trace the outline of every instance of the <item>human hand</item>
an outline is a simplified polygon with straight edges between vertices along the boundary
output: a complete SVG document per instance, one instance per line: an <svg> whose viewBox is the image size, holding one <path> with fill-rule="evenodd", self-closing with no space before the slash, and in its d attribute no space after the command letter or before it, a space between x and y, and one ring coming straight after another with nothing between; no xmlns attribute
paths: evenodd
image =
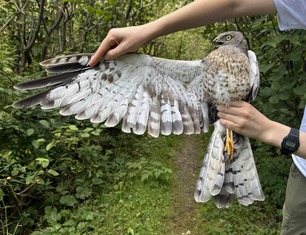
<svg viewBox="0 0 306 235"><path fill-rule="evenodd" d="M145 24L140 26L135 26L124 28L115 28L110 30L108 34L102 42L98 49L91 59L88 65L92 67L96 65L101 58L108 60L113 59L121 55L125 54L129 52L133 52L137 50L144 44L149 40L147 34L145 33L149 31L145 29Z"/></svg>
<svg viewBox="0 0 306 235"><path fill-rule="evenodd" d="M217 106L218 114L219 119L220 117L220 123L225 127L230 129L239 134L262 141L268 143L272 144L271 138L274 138L275 132L279 132L280 130L278 123L272 121L265 116L249 103L242 101L235 101L231 103L230 107L227 107L220 105ZM288 130L284 130L285 132Z"/></svg>
<svg viewBox="0 0 306 235"><path fill-rule="evenodd" d="M235 132L248 137L256 139L263 142L274 146L280 148L283 138L289 134L290 128L289 126L273 121L269 119L261 113L249 103L242 101L235 101L231 103L230 107L226 107L221 105L217 105L218 115L220 119L220 124L227 128L231 129ZM306 142L306 132L300 132L300 146L295 154L306 159L306 145L302 143Z"/></svg>

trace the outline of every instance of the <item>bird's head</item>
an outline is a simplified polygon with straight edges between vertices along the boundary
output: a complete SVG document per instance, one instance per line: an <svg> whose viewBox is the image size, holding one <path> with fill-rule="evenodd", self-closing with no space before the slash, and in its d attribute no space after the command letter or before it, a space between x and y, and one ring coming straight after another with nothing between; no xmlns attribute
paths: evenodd
<svg viewBox="0 0 306 235"><path fill-rule="evenodd" d="M222 46L231 45L235 46L242 49L242 50L247 51L248 49L248 45L246 40L244 36L241 32L237 31L230 31L222 33L215 38L212 42L213 46L214 44L214 49L216 49Z"/></svg>

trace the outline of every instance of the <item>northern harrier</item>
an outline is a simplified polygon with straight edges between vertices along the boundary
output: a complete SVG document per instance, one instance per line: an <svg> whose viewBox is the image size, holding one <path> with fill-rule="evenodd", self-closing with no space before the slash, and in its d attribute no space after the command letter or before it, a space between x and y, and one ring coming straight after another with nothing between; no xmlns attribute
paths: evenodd
<svg viewBox="0 0 306 235"><path fill-rule="evenodd" d="M41 62L50 76L22 83L15 86L16 89L25 90L40 88L51 87L51 89L24 99L14 104L15 108L24 108L39 104L43 110L61 107L60 115L74 115L77 120L89 119L94 123L103 123L109 127L113 127L122 122L122 131L141 135L147 131L152 137L158 137L160 133L164 135L177 134L197 134L201 132L208 132L210 122L215 122L215 129L211 138L197 185L194 199L199 202L205 202L213 196L218 207L229 207L235 196L242 205L252 204L256 200L265 200L260 184L250 144L248 138L241 136L223 128L217 120L212 107L216 104L230 105L232 100L242 100L251 101L256 97L259 84L259 72L256 55L248 49L247 42L241 32L231 31L220 34L213 42L217 46L205 59L194 61L184 61L163 59L142 54L127 54L111 61L102 61L93 68L86 66L93 54L83 54L59 57Z"/></svg>

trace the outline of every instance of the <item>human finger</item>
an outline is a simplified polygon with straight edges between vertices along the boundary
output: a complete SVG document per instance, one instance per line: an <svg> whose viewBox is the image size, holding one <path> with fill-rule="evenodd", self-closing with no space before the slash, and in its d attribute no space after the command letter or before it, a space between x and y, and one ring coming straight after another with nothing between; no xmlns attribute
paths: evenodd
<svg viewBox="0 0 306 235"><path fill-rule="evenodd" d="M231 102L230 106L227 107L223 105L217 105L217 109L219 113L220 112L231 114L237 116L242 115L249 110L251 105L248 103L244 101L235 101Z"/></svg>
<svg viewBox="0 0 306 235"><path fill-rule="evenodd" d="M226 119L220 118L219 120L220 124L224 127L232 130L236 130L237 128L238 127L236 123L228 119ZM236 132L238 131L234 131Z"/></svg>
<svg viewBox="0 0 306 235"><path fill-rule="evenodd" d="M237 113L238 112L240 108L236 107L230 107L232 106L227 107L223 105L217 105L218 115L222 113L227 114L233 115L234 116L238 116Z"/></svg>
<svg viewBox="0 0 306 235"><path fill-rule="evenodd" d="M117 44L112 40L107 39L109 38L105 38L102 42L99 47L95 53L92 57L88 64L88 65L92 67L96 65L99 61L99 60L103 58L107 51L111 49L111 47L113 47Z"/></svg>

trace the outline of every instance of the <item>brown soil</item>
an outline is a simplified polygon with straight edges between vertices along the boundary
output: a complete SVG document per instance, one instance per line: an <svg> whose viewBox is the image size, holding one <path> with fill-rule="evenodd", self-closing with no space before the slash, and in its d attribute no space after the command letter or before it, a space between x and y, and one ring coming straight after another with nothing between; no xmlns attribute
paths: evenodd
<svg viewBox="0 0 306 235"><path fill-rule="evenodd" d="M197 234L197 225L199 221L197 221L197 209L200 205L196 203L193 196L197 179L204 155L203 141L200 135L192 135L190 136L184 136L182 140L180 149L177 151L175 161L175 169L173 183L173 211L171 216L166 223L168 235L192 235Z"/></svg>

